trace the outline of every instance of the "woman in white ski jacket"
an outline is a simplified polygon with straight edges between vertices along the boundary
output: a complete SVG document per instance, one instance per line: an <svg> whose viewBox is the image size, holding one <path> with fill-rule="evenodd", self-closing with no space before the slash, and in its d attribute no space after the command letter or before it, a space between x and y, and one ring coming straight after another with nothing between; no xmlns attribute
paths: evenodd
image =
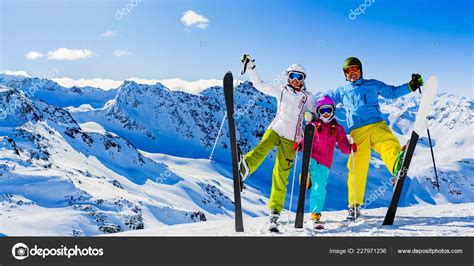
<svg viewBox="0 0 474 266"><path fill-rule="evenodd" d="M276 87L271 85L261 80L258 74L253 60L247 55L243 55L242 61L247 67L247 72L251 81L256 89L277 99L277 113L274 119L269 126L261 140L254 149L245 155L241 165L243 179L252 174L260 165L268 154L274 147L278 147L278 151L272 176L272 188L270 197L269 208L271 211L270 219L272 224L277 225L279 214L283 210L286 194L286 187L288 183L288 176L291 169L296 152L294 148L296 142L298 143L302 135L301 133L302 121L306 111L314 113L315 106L312 94L306 91L304 80L306 77L306 71L301 65L295 64L291 65L286 71L288 82L286 86Z"/></svg>

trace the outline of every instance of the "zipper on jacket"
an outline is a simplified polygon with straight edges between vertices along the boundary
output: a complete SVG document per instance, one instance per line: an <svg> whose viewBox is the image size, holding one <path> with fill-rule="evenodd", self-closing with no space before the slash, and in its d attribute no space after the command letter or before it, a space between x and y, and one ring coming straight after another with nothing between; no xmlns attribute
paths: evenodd
<svg viewBox="0 0 474 266"><path fill-rule="evenodd" d="M280 110L282 102L284 91L285 87L281 92L279 106L278 105L278 110Z"/></svg>
<svg viewBox="0 0 474 266"><path fill-rule="evenodd" d="M298 121L296 127L297 127L295 133L294 137L294 141L296 141L297 136L299 132L301 129L299 130L297 129L301 127L301 121L302 117L301 115L303 111L303 110L306 106L306 102L308 98L308 96L304 91L303 93L303 100L304 98L303 106L300 111Z"/></svg>
<svg viewBox="0 0 474 266"><path fill-rule="evenodd" d="M366 95L364 93L364 103L367 104Z"/></svg>

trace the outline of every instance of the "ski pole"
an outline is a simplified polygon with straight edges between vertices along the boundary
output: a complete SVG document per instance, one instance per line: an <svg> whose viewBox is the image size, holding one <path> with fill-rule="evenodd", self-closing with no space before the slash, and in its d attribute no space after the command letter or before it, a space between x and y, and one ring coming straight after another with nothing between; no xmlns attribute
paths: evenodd
<svg viewBox="0 0 474 266"><path fill-rule="evenodd" d="M297 165L298 158L298 154L297 152L293 166L293 177L291 190L290 199L289 212L288 219L288 223L290 223L290 219L292 206L292 202L294 187L295 178Z"/></svg>
<svg viewBox="0 0 474 266"><path fill-rule="evenodd" d="M427 133L430 146L431 153L433 165L434 167L435 176L436 180L436 185L438 189L438 191L440 191L440 187L438 177L436 165L435 160L434 153L433 149L432 142L429 129L427 124ZM422 93L421 88L419 88L420 96Z"/></svg>
<svg viewBox="0 0 474 266"><path fill-rule="evenodd" d="M212 160L212 157L216 147L218 140L220 137L221 132L224 125L225 121L227 117L227 113L225 113L222 120L217 136L212 149L211 153L209 157L209 161Z"/></svg>
<svg viewBox="0 0 474 266"><path fill-rule="evenodd" d="M212 160L213 154L215 150L216 146L221 134L223 126L227 117L227 113L225 113L221 122L221 124L216 138L213 146L212 150L208 159L210 161ZM236 84L237 86L239 82L243 74L244 74L246 70L246 66L245 64L243 71L242 69L241 73L237 79Z"/></svg>
<svg viewBox="0 0 474 266"><path fill-rule="evenodd" d="M354 140L352 136L350 136L351 152L351 162L353 177L353 192L354 196L353 197L354 211L355 215L354 216L356 220L357 218L357 213L356 194L356 181L355 162L355 157L354 152L352 148L352 144L354 144ZM348 117L346 115L346 122L349 129L350 131L350 126Z"/></svg>
<svg viewBox="0 0 474 266"><path fill-rule="evenodd" d="M427 129L427 131L430 147L432 159L433 164L434 168L435 175L437 188L438 188L438 191L440 191L440 186L438 178L437 170L435 161L433 148L431 138L429 129Z"/></svg>
<svg viewBox="0 0 474 266"><path fill-rule="evenodd" d="M225 121L227 117L227 113L225 113L223 118L215 141L210 155L208 160L211 161L214 152L223 127ZM236 86L237 86L241 78L246 72L248 61L246 61L240 74L236 81ZM256 60L252 60L253 63Z"/></svg>
<svg viewBox="0 0 474 266"><path fill-rule="evenodd" d="M356 182L355 163L355 157L354 152L352 148L352 144L354 144L354 140L352 136L350 137L351 149L351 153L352 161L351 159L353 178L353 188L354 208L354 216L356 220L357 218L357 213L356 194Z"/></svg>

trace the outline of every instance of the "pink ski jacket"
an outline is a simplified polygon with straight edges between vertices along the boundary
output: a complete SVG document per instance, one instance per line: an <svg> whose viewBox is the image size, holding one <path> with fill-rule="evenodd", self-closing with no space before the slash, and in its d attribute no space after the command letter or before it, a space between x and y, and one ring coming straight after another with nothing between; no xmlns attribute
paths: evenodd
<svg viewBox="0 0 474 266"><path fill-rule="evenodd" d="M331 168L333 157L334 149L337 141L340 150L345 154L350 154L350 145L345 132L342 126L337 123L330 123L326 124L320 120L315 122L309 122L315 126L315 130L312 149L311 157L319 163L329 168ZM333 135L329 134L332 127L336 128L335 129L335 133ZM320 131L318 133L318 126L320 127ZM301 145L303 145L303 141L301 141Z"/></svg>

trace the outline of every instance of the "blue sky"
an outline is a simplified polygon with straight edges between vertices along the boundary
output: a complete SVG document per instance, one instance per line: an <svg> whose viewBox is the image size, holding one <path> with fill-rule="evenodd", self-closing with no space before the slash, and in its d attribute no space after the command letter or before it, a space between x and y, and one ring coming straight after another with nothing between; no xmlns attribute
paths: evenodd
<svg viewBox="0 0 474 266"><path fill-rule="evenodd" d="M290 64L299 63L305 66L308 72L307 86L312 91L327 91L345 83L341 68L343 60L349 56L357 56L363 61L364 77L378 79L390 84L400 84L408 81L412 72L418 72L423 75L436 74L440 81L440 91L473 97L473 5L471 0L457 1L402 0L398 1L379 0L315 1L235 1L221 0L181 1L123 0L111 1L30 1L1 0L1 61L0 70L23 70L34 76L43 76L54 68L58 77L83 78L98 78L120 80L132 77L151 79L181 78L185 80L220 79L227 70L233 70L236 75L240 68L240 57L244 52L252 55L263 79L271 81ZM209 20L200 27L184 25L181 19L189 9ZM61 58L60 47L79 51L77 60L49 60L48 51L52 58ZM350 18L349 14L368 2L363 14ZM43 56L29 61L25 56L30 51L40 52ZM117 19L117 11L128 7L130 12ZM100 36L107 31L114 32L108 37ZM123 51L121 56L115 56L114 51Z"/></svg>

